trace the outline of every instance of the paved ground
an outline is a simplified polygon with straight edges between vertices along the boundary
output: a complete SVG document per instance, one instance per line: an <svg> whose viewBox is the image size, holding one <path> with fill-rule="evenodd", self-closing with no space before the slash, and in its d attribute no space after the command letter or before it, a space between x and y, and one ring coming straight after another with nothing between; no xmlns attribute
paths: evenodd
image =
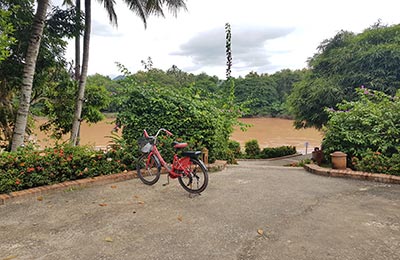
<svg viewBox="0 0 400 260"><path fill-rule="evenodd" d="M166 187L160 185L167 179L164 175L155 186L146 186L137 179L113 184L54 193L37 198L26 199L0 207L0 260L7 259L280 259L400 259L400 186L354 180L316 176L298 168L285 168L278 166L284 162L255 162L247 161L235 166L229 166L227 170L210 174L210 185L201 196L189 197L176 180Z"/></svg>

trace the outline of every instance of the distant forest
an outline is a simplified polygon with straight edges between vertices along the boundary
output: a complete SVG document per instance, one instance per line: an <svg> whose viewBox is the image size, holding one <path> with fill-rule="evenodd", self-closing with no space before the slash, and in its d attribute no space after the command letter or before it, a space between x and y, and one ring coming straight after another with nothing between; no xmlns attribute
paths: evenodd
<svg viewBox="0 0 400 260"><path fill-rule="evenodd" d="M244 77L233 78L234 84L235 104L242 108L241 113L242 117L259 117L263 116L274 117L290 117L286 104L286 99L291 92L295 83L300 81L305 72L304 70L298 70L294 71L286 69L270 75L251 72ZM217 98L226 90L228 84L226 80L221 80L215 76L210 76L204 73L196 75L185 72L173 65L171 68L166 71L154 68L149 68L131 75L130 78L139 85L156 85L168 88L193 88L199 92L206 93L213 95ZM102 112L111 113L115 113L119 111L119 100L123 94L122 86L120 82L125 80L125 76L119 76L112 79L107 76L97 74L88 76L87 83L90 86L95 86L104 88L110 95L111 101L108 107L102 109Z"/></svg>

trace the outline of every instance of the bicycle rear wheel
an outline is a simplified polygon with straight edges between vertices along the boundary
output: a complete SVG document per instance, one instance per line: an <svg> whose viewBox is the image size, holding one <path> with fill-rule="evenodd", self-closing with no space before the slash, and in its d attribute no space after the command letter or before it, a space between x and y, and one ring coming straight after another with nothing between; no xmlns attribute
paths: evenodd
<svg viewBox="0 0 400 260"><path fill-rule="evenodd" d="M208 172L205 166L200 160L196 159L192 158L194 159L191 159L191 163L190 167L189 174L178 178L179 182L183 188L187 191L191 193L200 193L205 190L208 184Z"/></svg>
<svg viewBox="0 0 400 260"><path fill-rule="evenodd" d="M143 154L144 155L140 156L137 162L137 172L138 176L144 184L151 185L155 184L159 179L160 178L161 166L160 162L158 160L155 155Z"/></svg>

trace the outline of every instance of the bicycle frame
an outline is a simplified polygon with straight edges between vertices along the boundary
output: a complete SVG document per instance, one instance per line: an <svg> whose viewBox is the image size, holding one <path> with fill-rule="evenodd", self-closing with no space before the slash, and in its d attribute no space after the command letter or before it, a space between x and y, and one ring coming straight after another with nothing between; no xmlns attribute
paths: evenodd
<svg viewBox="0 0 400 260"><path fill-rule="evenodd" d="M157 136L159 135L160 131L165 131L168 135L172 136L173 135L169 131L164 129L160 129L157 133L155 137L155 143L153 144L153 148L151 152L150 152L148 156L147 163L148 163L152 155L155 155L161 164L167 171L168 172L170 177L172 178L183 177L184 175L188 175L189 171L188 170L191 164L190 157L186 156L181 158L180 159L176 153L174 155L172 164L170 165L166 162L165 161L159 151L156 144ZM144 131L144 136L147 138L151 137L147 134L146 130L144 130ZM181 171L184 173L179 173L175 171Z"/></svg>
<svg viewBox="0 0 400 260"><path fill-rule="evenodd" d="M179 157L177 151L173 156L172 163L169 164L165 161L157 147L157 138L161 131L162 131L172 137L172 133L162 127L157 132L155 136L149 136L145 129L144 132L144 138L137 139L140 150L143 154L138 158L136 167L138 176L145 185L154 185L159 180L161 172L161 167L165 168L164 173L167 173L167 183L163 184L164 186L169 184L170 178L177 178L181 186L190 193L199 194L205 190L208 184L209 177L207 168L199 157L202 151L182 151L182 157ZM189 145L186 143L173 142L173 147L176 149L183 149Z"/></svg>

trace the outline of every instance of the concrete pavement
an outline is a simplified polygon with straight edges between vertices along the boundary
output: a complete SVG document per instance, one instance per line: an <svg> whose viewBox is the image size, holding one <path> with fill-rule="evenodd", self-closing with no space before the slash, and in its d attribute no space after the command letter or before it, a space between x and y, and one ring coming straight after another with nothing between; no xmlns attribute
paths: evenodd
<svg viewBox="0 0 400 260"><path fill-rule="evenodd" d="M23 199L0 207L0 260L5 259L400 259L400 186L355 180L323 177L307 173L303 169L282 167L277 162L265 161L240 161L239 165L229 166L227 170L210 174L209 186L202 195L190 197L174 179L169 186L161 186L167 180L164 174L155 186L146 186L137 179L112 184L52 193L43 196Z"/></svg>

